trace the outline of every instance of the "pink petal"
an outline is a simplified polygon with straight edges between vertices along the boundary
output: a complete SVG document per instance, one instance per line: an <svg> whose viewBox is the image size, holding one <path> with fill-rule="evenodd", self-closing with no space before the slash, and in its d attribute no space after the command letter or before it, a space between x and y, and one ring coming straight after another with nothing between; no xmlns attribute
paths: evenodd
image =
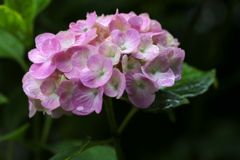
<svg viewBox="0 0 240 160"><path fill-rule="evenodd" d="M35 78L31 76L29 72L27 72L24 76L22 82L23 80L23 86L22 86L25 93L29 98L38 99L39 99L44 96L43 95L40 89L40 85L41 85L43 81L41 80L35 79Z"/></svg>
<svg viewBox="0 0 240 160"><path fill-rule="evenodd" d="M72 101L74 105L74 108L73 113L79 115L86 115L91 113L94 111L96 111L96 113L100 113L100 112L102 108L102 103L103 89L102 87L98 88L89 88L79 83L78 86L75 87L72 94Z"/></svg>
<svg viewBox="0 0 240 160"><path fill-rule="evenodd" d="M86 25L86 27L90 28L95 24L97 17L97 15L95 11L93 13L87 14Z"/></svg>
<svg viewBox="0 0 240 160"><path fill-rule="evenodd" d="M139 31L141 30L141 25L142 27L143 22L142 18L138 16L133 16L135 17L131 17L128 21L131 27L132 28L133 28Z"/></svg>
<svg viewBox="0 0 240 160"><path fill-rule="evenodd" d="M121 97L126 87L126 80L124 74L123 74L116 68L114 68L113 71L112 75L110 79L107 83L107 84L104 85L104 92L107 96L112 97L116 97L118 99Z"/></svg>
<svg viewBox="0 0 240 160"><path fill-rule="evenodd" d="M57 89L57 93L59 97L59 101L62 108L67 111L72 111L74 108L72 101L72 92L74 88L75 85L73 81L69 80L64 80L66 81L62 81L60 85L59 85Z"/></svg>
<svg viewBox="0 0 240 160"><path fill-rule="evenodd" d="M141 66L140 62L133 57L132 56L128 57L129 56L125 55L122 57L122 61L121 64L122 62L122 67L123 73L128 72L126 71L131 71L135 73L139 73L141 70Z"/></svg>
<svg viewBox="0 0 240 160"><path fill-rule="evenodd" d="M110 42L103 42L99 47L99 53L107 58L111 59L113 64L113 65L118 64L119 60L120 60L121 52L117 45L114 44Z"/></svg>
<svg viewBox="0 0 240 160"><path fill-rule="evenodd" d="M39 53L42 53L43 56L48 56L48 57L58 52L61 48L59 41L55 39L48 39L44 41L42 45L42 49L41 47L42 52Z"/></svg>
<svg viewBox="0 0 240 160"><path fill-rule="evenodd" d="M153 93L159 90L158 86L156 84L156 83L149 79L147 77L140 73L134 73L130 71L129 71L125 73L126 81L126 89L127 93L133 95L131 94L136 94L138 91L143 90L146 92L151 93Z"/></svg>
<svg viewBox="0 0 240 160"><path fill-rule="evenodd" d="M65 52L61 52L57 55L56 60L56 68L62 72L67 72L71 71L73 67L72 68L71 57L73 53L71 52L67 52L67 51Z"/></svg>
<svg viewBox="0 0 240 160"><path fill-rule="evenodd" d="M90 56L96 53L96 51L95 47L88 45L83 46L79 47L79 50L75 52L72 56L71 61L74 68L81 72L81 71L87 67L87 61L89 57Z"/></svg>
<svg viewBox="0 0 240 160"><path fill-rule="evenodd" d="M110 78L112 73L112 63L110 59L107 59L103 56L99 54L95 54L91 56L90 56L87 62L87 67L90 68L86 70L81 72L81 76L80 78L83 84L88 87L92 88L96 88L100 86L102 86L107 83L107 82Z"/></svg>
<svg viewBox="0 0 240 160"><path fill-rule="evenodd" d="M126 36L123 31L122 33L120 30L113 30L111 33L111 35L113 42L114 43L121 48L122 45L123 47L125 42Z"/></svg>
<svg viewBox="0 0 240 160"><path fill-rule="evenodd" d="M145 35L141 35L141 41L139 46L138 47L138 51L132 54L133 56L134 57L138 59L142 59L146 61L150 61L154 59L159 54L159 50L158 46L151 44L153 43L152 38L150 35L144 34Z"/></svg>
<svg viewBox="0 0 240 160"><path fill-rule="evenodd" d="M158 85L168 87L172 86L174 84L175 78L174 74L170 68L169 67L170 63L166 55L162 54L161 54L152 61L146 63L145 66L142 67L142 71L146 77L147 77L152 80L156 82Z"/></svg>
<svg viewBox="0 0 240 160"><path fill-rule="evenodd" d="M29 98L29 118L33 117L35 115L36 111L42 111L50 113L49 112L48 110L47 112L47 109L43 107L40 100L39 99L35 99Z"/></svg>
<svg viewBox="0 0 240 160"><path fill-rule="evenodd" d="M158 88L155 83L143 75L139 73L135 73L135 74L129 71L125 73L126 79L126 90L128 94L129 100L137 107L141 108L145 108L149 107L154 100L155 98L155 92L158 91Z"/></svg>
<svg viewBox="0 0 240 160"><path fill-rule="evenodd" d="M161 32L162 30L161 24L157 21L155 20L151 20L150 25L150 30L148 31L153 32Z"/></svg>
<svg viewBox="0 0 240 160"><path fill-rule="evenodd" d="M128 95L129 100L130 100L133 105L139 108L146 108L148 107L154 102L155 98L155 93L149 93L145 92L142 90L138 92L137 93L137 94L132 95Z"/></svg>
<svg viewBox="0 0 240 160"><path fill-rule="evenodd" d="M181 79L182 63L184 59L185 55L185 51L179 48L171 47L168 48L162 51L162 53L167 55L170 61L170 67L173 72L175 76L175 80L179 80Z"/></svg>
<svg viewBox="0 0 240 160"><path fill-rule="evenodd" d="M35 39L35 41L37 49L41 50L42 48L43 42L49 39L52 39L56 36L54 34L50 33L45 33L38 35Z"/></svg>
<svg viewBox="0 0 240 160"><path fill-rule="evenodd" d="M59 99L58 95L55 93L53 93L51 94L45 98L40 100L43 102L41 102L42 106L50 110L50 111L55 109L60 106Z"/></svg>
<svg viewBox="0 0 240 160"><path fill-rule="evenodd" d="M41 50L40 52L38 49L32 49L32 50L28 52L28 57L30 60L31 61L34 63L42 63L46 61L47 59L47 57L42 56Z"/></svg>
<svg viewBox="0 0 240 160"><path fill-rule="evenodd" d="M84 32L85 22L86 24L85 20L80 20L78 21L76 22L78 23L71 22L73 23L70 23L69 27L71 31L78 35Z"/></svg>
<svg viewBox="0 0 240 160"><path fill-rule="evenodd" d="M128 23L125 19L125 18L120 15L117 13L116 14L114 18L113 18L109 24L109 30L110 32L117 29L118 30L124 31L128 29L130 27Z"/></svg>
<svg viewBox="0 0 240 160"><path fill-rule="evenodd" d="M95 28L93 28L89 30L85 33L80 35L77 39L75 43L75 45L80 45L84 46L82 45L87 45L87 44L98 36L96 32L97 32L97 29Z"/></svg>
<svg viewBox="0 0 240 160"><path fill-rule="evenodd" d="M65 49L69 48L69 47L73 46L73 45L75 42L75 34L74 34L69 30L67 31L61 31L58 33L57 34L55 40L56 38L59 42L62 50Z"/></svg>
<svg viewBox="0 0 240 160"><path fill-rule="evenodd" d="M32 118L35 114L37 110L36 110L34 102L35 99L33 99L29 98L28 103L29 101L29 118ZM39 100L38 99L38 101L39 101ZM41 104L41 103L40 102L40 104Z"/></svg>
<svg viewBox="0 0 240 160"><path fill-rule="evenodd" d="M34 78L39 79L44 79L48 77L53 73L56 68L56 65L54 61L48 60L44 63L38 64L32 64L30 68L30 73Z"/></svg>
<svg viewBox="0 0 240 160"><path fill-rule="evenodd" d="M153 44L152 37L151 36L147 34L143 34L142 36L141 34L140 41L141 39L140 43L139 48L146 48L152 45Z"/></svg>
<svg viewBox="0 0 240 160"><path fill-rule="evenodd" d="M88 87L91 88L97 88L98 86L98 74L95 72L90 71L92 70L86 69L83 73L83 70L80 74L80 78L83 84Z"/></svg>
<svg viewBox="0 0 240 160"><path fill-rule="evenodd" d="M113 43L117 44L120 48L123 54L124 53L130 53L136 50L140 42L140 36L137 30L133 29L129 29L125 32L122 32L118 30L113 30L111 33L112 38L113 42Z"/></svg>
<svg viewBox="0 0 240 160"><path fill-rule="evenodd" d="M56 84L55 80L51 78L52 79L47 79L44 81L42 83L40 87L42 93L47 96L55 92L56 88Z"/></svg>
<svg viewBox="0 0 240 160"><path fill-rule="evenodd" d="M54 118L59 118L63 115L71 116L72 114L72 112L68 111L66 111L60 107L57 108L53 110L52 109L51 117Z"/></svg>
<svg viewBox="0 0 240 160"><path fill-rule="evenodd" d="M144 32L148 31L149 27L151 22L149 21L151 21L148 14L144 13L142 14L140 14L139 17L141 17L143 21L142 28L141 26L141 31L145 31Z"/></svg>
<svg viewBox="0 0 240 160"><path fill-rule="evenodd" d="M64 74L68 79L79 78L80 78L80 73L77 69L76 71L76 68L73 68L71 71L67 72L64 73Z"/></svg>
<svg viewBox="0 0 240 160"><path fill-rule="evenodd" d="M115 16L113 15L105 15L107 16L102 15L100 18L99 16L97 20L98 22L99 23L104 26L107 27L105 26L109 26L109 24L113 18Z"/></svg>

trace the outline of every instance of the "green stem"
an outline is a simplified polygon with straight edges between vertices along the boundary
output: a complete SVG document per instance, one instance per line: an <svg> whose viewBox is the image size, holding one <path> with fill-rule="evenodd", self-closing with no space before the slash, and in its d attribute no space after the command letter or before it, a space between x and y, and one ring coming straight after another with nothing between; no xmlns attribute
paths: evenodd
<svg viewBox="0 0 240 160"><path fill-rule="evenodd" d="M90 143L90 144L85 147L84 150L85 150L94 146L98 145L102 145L106 144L113 143L114 138L113 140L113 138L109 138L109 139L104 140Z"/></svg>
<svg viewBox="0 0 240 160"><path fill-rule="evenodd" d="M33 118L33 125L32 123L33 128L33 132L34 144L32 144L36 147L32 147L32 148L34 152L34 160L40 160L40 146L37 144L39 144L39 140L40 134L39 136L40 128L40 118L38 112Z"/></svg>
<svg viewBox="0 0 240 160"><path fill-rule="evenodd" d="M10 141L8 141L7 151L7 155L6 160L13 160L13 153L14 147L14 143L11 139Z"/></svg>
<svg viewBox="0 0 240 160"><path fill-rule="evenodd" d="M128 98L122 96L120 99L121 100L131 104Z"/></svg>
<svg viewBox="0 0 240 160"><path fill-rule="evenodd" d="M108 119L112 135L113 143L115 147L116 152L118 160L123 160L123 156L121 147L120 143L120 139L117 131L117 125L115 117L112 103L112 99L109 97L105 97L104 99L106 112Z"/></svg>
<svg viewBox="0 0 240 160"><path fill-rule="evenodd" d="M17 60L19 64L25 73L26 72L28 71L28 66L24 60L22 59L18 59L20 60Z"/></svg>
<svg viewBox="0 0 240 160"><path fill-rule="evenodd" d="M115 117L113 108L112 103L112 102L111 98L107 97L105 97L105 106L106 112L108 119L111 131L113 135L113 136L117 136L117 129L116 131L117 125Z"/></svg>
<svg viewBox="0 0 240 160"><path fill-rule="evenodd" d="M40 143L42 147L43 146L44 146L47 140L49 133L52 121L52 117L48 115L45 115L45 122L43 128L44 126L41 139Z"/></svg>
<svg viewBox="0 0 240 160"><path fill-rule="evenodd" d="M134 107L132 107L132 108L123 121L118 129L118 131L117 131L119 135L120 135L125 128L129 121L138 110L138 108Z"/></svg>

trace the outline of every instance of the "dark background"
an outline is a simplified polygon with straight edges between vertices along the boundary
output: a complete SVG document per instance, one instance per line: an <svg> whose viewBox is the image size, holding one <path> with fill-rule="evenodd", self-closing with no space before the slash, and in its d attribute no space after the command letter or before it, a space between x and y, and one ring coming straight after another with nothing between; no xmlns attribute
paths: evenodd
<svg viewBox="0 0 240 160"><path fill-rule="evenodd" d="M136 160L240 160L240 111L239 113L240 67L239 57L240 51L240 1L234 0L197 0L193 1L185 0L177 1L161 0L123 0L119 1L115 0L110 1L104 0L53 0L51 4L39 15L35 21L35 36L44 32L49 32L56 33L61 30L67 30L70 22L75 22L79 19L86 19L86 13L96 11L99 16L102 14L114 14L117 7L121 13L127 13L133 11L137 14L148 13L151 19L155 19L159 21L164 29L166 29L175 37L179 40L181 48L185 50L186 54L185 62L202 70L208 71L213 68L217 68L218 88L211 87L205 94L190 99L190 104L181 106L175 109L176 122L172 122L166 113L158 114L154 114L139 112L134 116L124 131L121 138L123 150L127 159ZM0 59L0 91L9 98L9 103L0 106L0 134L4 134L13 130L27 122L42 125L43 121L42 113L38 113L34 118L28 119L28 106L27 99L21 88L23 75L25 74L16 62L6 59ZM104 139L110 137L108 124L104 110L98 115L94 114L82 117L76 116L67 117L65 116L58 119L54 119L48 141L49 145L65 139L80 139L89 134L95 140ZM14 147L15 151L13 156L23 159L31 159L32 153L24 143L16 142ZM118 101L114 101L117 120L120 123L130 108L126 103ZM28 136L27 140L31 141L34 137L32 130L35 126L31 126L28 130ZM47 159L53 155L49 151L44 151L44 158ZM5 144L2 144L0 150L6 151ZM27 49L25 58L29 65L31 64L27 58Z"/></svg>

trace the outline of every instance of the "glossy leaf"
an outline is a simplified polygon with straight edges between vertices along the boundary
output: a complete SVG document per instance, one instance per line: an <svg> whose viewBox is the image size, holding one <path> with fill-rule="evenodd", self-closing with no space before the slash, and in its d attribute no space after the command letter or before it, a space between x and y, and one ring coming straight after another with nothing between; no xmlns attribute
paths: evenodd
<svg viewBox="0 0 240 160"><path fill-rule="evenodd" d="M7 103L8 99L1 93L0 94L0 105L4 103Z"/></svg>
<svg viewBox="0 0 240 160"><path fill-rule="evenodd" d="M8 140L15 140L20 139L30 125L27 123L25 124L19 128L5 135L1 136L0 137L0 142Z"/></svg>
<svg viewBox="0 0 240 160"><path fill-rule="evenodd" d="M208 90L209 87L213 84L215 80L215 76L216 72L214 69L209 71L202 71L195 68L185 63L183 64L182 79L180 80L175 82L174 86L166 88L164 90L173 92L184 97L193 97L201 94Z"/></svg>
<svg viewBox="0 0 240 160"><path fill-rule="evenodd" d="M26 28L25 23L21 15L17 12L13 10L6 6L2 5L0 5L0 29L3 29L7 31L15 36L16 36L16 38L23 40L25 39ZM1 36L2 38L2 35Z"/></svg>
<svg viewBox="0 0 240 160"><path fill-rule="evenodd" d="M50 160L57 160L62 159L67 160L71 159L76 156L80 154L85 147L90 143L90 137L86 137L84 140L80 141L65 141L61 142L57 145L53 145L55 146L59 146L57 148L53 148L58 151L59 151L58 153L53 156Z"/></svg>
<svg viewBox="0 0 240 160"><path fill-rule="evenodd" d="M116 153L114 148L110 146L102 146L98 145L100 146L96 146L89 148L85 150L80 154L72 158L71 160L117 160L117 158Z"/></svg>
<svg viewBox="0 0 240 160"><path fill-rule="evenodd" d="M156 96L155 100L151 105L151 106L143 110L148 112L157 113L167 109L171 109L179 106L184 104L188 104L189 103L188 99L185 98L176 94L171 92L159 90L156 94Z"/></svg>

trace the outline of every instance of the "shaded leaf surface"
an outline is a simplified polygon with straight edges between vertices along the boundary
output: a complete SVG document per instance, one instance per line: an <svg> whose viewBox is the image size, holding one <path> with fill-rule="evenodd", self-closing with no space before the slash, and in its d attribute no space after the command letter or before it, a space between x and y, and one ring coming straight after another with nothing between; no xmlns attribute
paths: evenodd
<svg viewBox="0 0 240 160"><path fill-rule="evenodd" d="M74 160L80 160L78 159L83 160L117 160L117 158L116 153L114 148L109 146L102 146L98 145L100 146L95 146L87 149L82 152L82 153L78 155L71 159Z"/></svg>
<svg viewBox="0 0 240 160"><path fill-rule="evenodd" d="M90 137L86 137L84 140L80 141L73 141L69 140L63 141L58 144L54 145L55 146L57 147L54 149L59 151L59 152L53 156L50 160L57 160L62 159L67 160L71 159L81 153L84 148L90 143Z"/></svg>
<svg viewBox="0 0 240 160"><path fill-rule="evenodd" d="M216 72L214 69L209 71L202 71L195 68L185 63L183 64L182 79L176 82L175 82L174 86L166 88L164 90L173 92L184 97L193 97L201 94L205 92L213 83L215 79L215 76Z"/></svg>
<svg viewBox="0 0 240 160"><path fill-rule="evenodd" d="M188 99L185 98L176 94L171 92L161 90L157 92L156 95L155 101L151 104L151 106L143 110L148 112L157 113L163 111L163 110L172 108L185 104L189 103Z"/></svg>

